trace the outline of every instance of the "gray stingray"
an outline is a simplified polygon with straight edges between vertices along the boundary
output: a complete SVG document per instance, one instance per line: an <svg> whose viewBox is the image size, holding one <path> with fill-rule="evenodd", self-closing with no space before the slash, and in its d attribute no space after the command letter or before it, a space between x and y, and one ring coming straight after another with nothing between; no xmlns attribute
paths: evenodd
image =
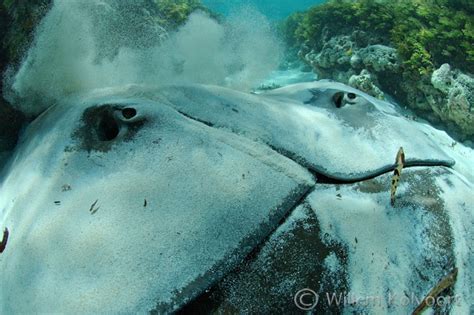
<svg viewBox="0 0 474 315"><path fill-rule="evenodd" d="M407 120L389 104L380 102L346 86L330 83L313 83L292 86L261 95L252 95L212 86L182 86L156 88L137 86L100 90L87 95L79 95L52 106L28 127L0 179L0 228L8 228L10 233L5 250L0 256L2 291L0 295L1 312L141 312L146 311L171 312L179 309L223 279L272 235L286 217L303 204L317 212L319 200L334 198L332 188L318 192L317 175L349 181L375 176L392 168L397 149L404 146L408 165L453 165L453 160L431 136L442 134L427 125ZM331 210L330 202L320 204L326 212ZM368 194L367 205L374 201ZM470 184L460 181L457 186Z"/></svg>
<svg viewBox="0 0 474 315"><path fill-rule="evenodd" d="M206 288L215 280L230 270L275 228L277 224L314 183L312 176L301 166L269 149L225 131L211 128L184 117L171 108L159 103L136 99L107 98L70 102L52 107L29 127L2 182L0 203L2 224L11 231L7 249L0 259L2 270L2 286L9 288L8 294L0 294L0 303L8 314L12 311L29 312L34 304L38 312L60 311L96 312L105 309L116 312L133 312L153 309L172 310Z"/></svg>
<svg viewBox="0 0 474 315"><path fill-rule="evenodd" d="M397 112L392 104L378 100L366 94L345 85L333 82L312 82L285 87L260 95L252 95L218 87L210 86L169 87L160 90L157 97L187 116L215 127L227 129L256 141L264 143L315 172L336 180L353 181L373 177L393 168L396 153L401 146L407 153L406 166L425 165L439 165L452 166L454 161L439 145L436 140L442 133L427 125L410 120Z"/></svg>

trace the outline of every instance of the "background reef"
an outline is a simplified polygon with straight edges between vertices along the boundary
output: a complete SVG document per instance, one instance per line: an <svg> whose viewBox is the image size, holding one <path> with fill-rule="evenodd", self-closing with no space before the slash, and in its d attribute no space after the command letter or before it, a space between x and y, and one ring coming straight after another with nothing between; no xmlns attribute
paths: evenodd
<svg viewBox="0 0 474 315"><path fill-rule="evenodd" d="M358 0L356 1L330 1L322 5L315 6L305 12L292 14L282 25L282 32L287 43L318 75L320 79L332 79L346 83L380 98L385 98L383 91L393 96L400 103L408 106L418 114L432 123L442 127L461 140L473 139L474 131L474 44L474 2L453 0L406 0L388 1Z"/></svg>

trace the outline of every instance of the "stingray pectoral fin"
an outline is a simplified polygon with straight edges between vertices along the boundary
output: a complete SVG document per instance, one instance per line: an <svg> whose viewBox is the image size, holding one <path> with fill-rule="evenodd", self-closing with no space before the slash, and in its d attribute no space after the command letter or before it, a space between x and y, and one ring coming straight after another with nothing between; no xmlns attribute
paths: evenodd
<svg viewBox="0 0 474 315"><path fill-rule="evenodd" d="M313 176L303 167L266 146L230 132L213 128L188 118L162 103L133 99L104 98L76 104L60 104L39 118L26 132L16 158L1 188L0 208L5 208L6 219L15 225L15 233L22 242L14 244L15 250L4 252L0 261L2 286L16 289L5 291L0 299L8 313L54 312L93 312L130 313L156 311L164 313L173 312L208 288L236 266L277 227L280 222L314 184ZM74 189L62 195L61 209L52 212L50 203L56 192L46 187L60 187L65 182L74 183ZM138 125L128 119L114 123L115 116L109 113L122 108L133 108ZM37 147L37 140L48 137L48 150ZM26 167L32 158L36 168ZM25 192L37 190L34 198ZM18 281L18 277L28 277L29 281ZM67 277L59 276L67 269ZM15 203L6 202L16 197ZM31 218L36 222L32 229Z"/></svg>

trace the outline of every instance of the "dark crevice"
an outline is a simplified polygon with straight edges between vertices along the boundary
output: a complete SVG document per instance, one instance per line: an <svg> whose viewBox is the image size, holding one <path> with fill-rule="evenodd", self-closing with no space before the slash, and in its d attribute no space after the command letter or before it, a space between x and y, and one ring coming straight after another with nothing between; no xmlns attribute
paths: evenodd
<svg viewBox="0 0 474 315"><path fill-rule="evenodd" d="M225 276L226 275L209 287L209 289L200 294L177 310L175 314L185 315L186 314L203 314L208 313L209 309L213 308L212 302L210 297ZM308 196L310 194L314 191L314 187L312 188L308 188L285 214L279 221L259 243L243 258L242 262L251 261L255 260L264 247L269 241L274 234L285 222L298 206L302 205ZM238 273L242 264L238 264L234 269L225 274ZM205 308L205 312L201 311Z"/></svg>
<svg viewBox="0 0 474 315"><path fill-rule="evenodd" d="M252 260L256 258L257 256L261 251L263 247L275 233L277 229L281 227L298 206L302 205L308 196L314 191L314 187L312 188L308 188L306 192L302 194L300 198L295 202L293 207L283 216L277 224L270 232L247 256L244 260Z"/></svg>
<svg viewBox="0 0 474 315"><path fill-rule="evenodd" d="M205 291L216 287L224 277L235 270L246 260L256 255L255 250L262 247L265 243L284 221L303 200L312 192L312 188L305 184L301 184L296 187L294 191L284 198L281 204L280 204L270 211L268 219L261 223L259 228L249 235L245 236L234 250L219 261L206 272L202 275L177 292L173 301L165 303L158 303L154 309L150 310L150 314L175 313L186 314L186 306L201 298ZM230 268L223 268L223 264L231 266ZM245 252L241 257L240 252Z"/></svg>
<svg viewBox="0 0 474 315"><path fill-rule="evenodd" d="M206 125L210 127L214 127L214 124L191 116L186 113L185 113L181 111L177 110L177 112L186 117L187 118L188 118L195 121Z"/></svg>

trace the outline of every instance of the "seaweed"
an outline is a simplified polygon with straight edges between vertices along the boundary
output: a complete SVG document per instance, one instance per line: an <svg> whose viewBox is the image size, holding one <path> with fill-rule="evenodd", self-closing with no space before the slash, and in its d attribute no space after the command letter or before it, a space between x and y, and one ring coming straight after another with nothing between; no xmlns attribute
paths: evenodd
<svg viewBox="0 0 474 315"><path fill-rule="evenodd" d="M359 31L366 33L369 41L390 45L396 48L402 59L404 75L414 78L418 78L432 73L434 69L447 62L457 68L461 68L474 73L474 6L471 1L437 0L401 0L391 1L359 0L353 1L333 0L324 4L314 6L304 13L298 13L289 17L283 24L283 30L284 38L289 46L302 45L310 46L314 50L320 50L326 39L338 35L343 35Z"/></svg>
<svg viewBox="0 0 474 315"><path fill-rule="evenodd" d="M159 21L163 25L165 25L169 28L174 29L181 25L185 23L189 15L195 11L200 10L205 12L209 12L201 3L199 0L155 0L155 3L159 9L160 15Z"/></svg>

